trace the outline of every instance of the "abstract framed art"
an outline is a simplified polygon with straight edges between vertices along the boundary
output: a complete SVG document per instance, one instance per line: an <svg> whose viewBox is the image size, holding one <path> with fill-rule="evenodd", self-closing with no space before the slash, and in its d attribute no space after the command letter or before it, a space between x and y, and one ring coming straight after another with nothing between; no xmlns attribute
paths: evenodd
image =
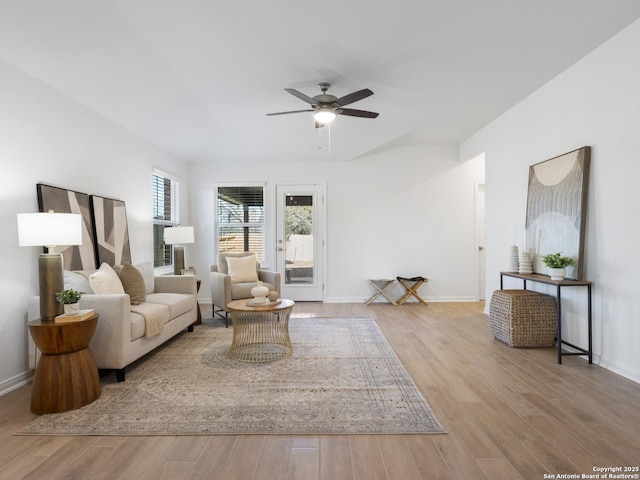
<svg viewBox="0 0 640 480"><path fill-rule="evenodd" d="M113 266L127 262L131 263L131 256L125 202L120 200L112 199L94 195L90 195L90 200L94 226L97 264L106 263Z"/></svg>
<svg viewBox="0 0 640 480"><path fill-rule="evenodd" d="M80 214L82 218L82 244L75 246L56 246L57 253L62 253L63 259L63 269L68 270L91 270L96 268L96 260L94 244L94 236L93 217L91 213L89 194L83 193L43 184L36 184L39 212L53 211L59 213L69 213Z"/></svg>
<svg viewBox="0 0 640 480"><path fill-rule="evenodd" d="M573 259L573 265L567 268L566 279L582 280L584 269L584 250L591 148L586 146L531 166L529 170L529 175L526 220L526 241L525 250L531 253L534 273L548 273L541 260L541 256L558 252Z"/></svg>

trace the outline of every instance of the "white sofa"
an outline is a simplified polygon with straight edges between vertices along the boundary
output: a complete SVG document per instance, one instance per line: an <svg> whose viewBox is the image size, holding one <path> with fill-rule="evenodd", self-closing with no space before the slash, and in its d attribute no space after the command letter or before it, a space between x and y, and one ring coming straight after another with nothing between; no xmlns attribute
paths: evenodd
<svg viewBox="0 0 640 480"><path fill-rule="evenodd" d="M87 280L90 272L65 272L65 289L72 288L86 293L80 298L80 309L94 309L99 316L97 328L90 345L98 367L102 370L115 370L117 381L125 381L125 367L165 342L184 329L193 330L193 325L197 318L197 285L195 276L166 275L154 277L152 266L143 264L138 267L143 272L147 291L145 301L139 305L131 305L129 295L125 293L94 294ZM151 336L145 336L145 316L133 310L149 312L162 319L161 333ZM29 302L28 319L33 320L39 318L39 297L33 297ZM36 347L30 339L30 358L31 368L35 367Z"/></svg>

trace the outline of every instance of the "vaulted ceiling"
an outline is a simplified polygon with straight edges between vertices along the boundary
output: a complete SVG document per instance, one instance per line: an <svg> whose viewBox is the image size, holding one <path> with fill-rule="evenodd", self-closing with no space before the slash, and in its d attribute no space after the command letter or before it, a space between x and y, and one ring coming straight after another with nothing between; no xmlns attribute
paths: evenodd
<svg viewBox="0 0 640 480"><path fill-rule="evenodd" d="M456 144L468 137L640 17L640 3L636 0L360 0L311 2L302 0L0 0L0 58L8 62L127 129L179 157L191 161L345 161L376 151L406 144ZM289 86L311 96L319 93L318 82L332 83L330 92L338 97L368 87L375 95L349 106L381 113L375 120L339 116L330 129L316 129L309 113L267 117L266 113L307 108L306 104L283 90Z"/></svg>

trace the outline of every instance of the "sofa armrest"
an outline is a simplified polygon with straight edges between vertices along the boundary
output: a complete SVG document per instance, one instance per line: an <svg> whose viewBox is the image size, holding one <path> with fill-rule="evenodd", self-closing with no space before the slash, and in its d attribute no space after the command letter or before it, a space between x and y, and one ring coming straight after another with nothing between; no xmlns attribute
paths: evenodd
<svg viewBox="0 0 640 480"><path fill-rule="evenodd" d="M210 284L212 305L222 308L226 311L226 306L232 301L231 288L231 278L229 275L217 272L210 272Z"/></svg>
<svg viewBox="0 0 640 480"><path fill-rule="evenodd" d="M193 275L163 275L154 277L154 293L174 293L191 294L197 297L197 278Z"/></svg>
<svg viewBox="0 0 640 480"><path fill-rule="evenodd" d="M85 294L80 298L80 309L94 309L99 316L96 331L91 341L90 346L99 368L124 368L128 363L125 346L131 342L131 314L130 297L126 294Z"/></svg>
<svg viewBox="0 0 640 480"><path fill-rule="evenodd" d="M279 272L263 270L260 270L258 273L259 280L274 285L279 295L281 292L281 276Z"/></svg>
<svg viewBox="0 0 640 480"><path fill-rule="evenodd" d="M99 316L95 333L90 343L90 347L99 368L122 368L127 365L124 346L131 342L131 320L130 297L126 294L84 294L81 298L79 304L80 309L94 309ZM39 319L39 297L35 296L29 300L28 321ZM38 356L35 345L29 335L29 368L34 368Z"/></svg>

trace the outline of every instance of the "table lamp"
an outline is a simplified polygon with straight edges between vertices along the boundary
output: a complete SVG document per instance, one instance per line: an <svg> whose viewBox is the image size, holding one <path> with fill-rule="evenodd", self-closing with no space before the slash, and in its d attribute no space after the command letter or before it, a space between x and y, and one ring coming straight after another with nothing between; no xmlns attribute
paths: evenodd
<svg viewBox="0 0 640 480"><path fill-rule="evenodd" d="M180 226L176 227L169 227L164 229L164 242L169 245L173 245L173 253L174 275L181 275L181 270L185 268L184 259L184 249L183 244L194 243L194 230L192 226Z"/></svg>
<svg viewBox="0 0 640 480"><path fill-rule="evenodd" d="M56 301L55 293L64 290L62 254L55 252L55 246L81 245L82 241L82 225L81 214L51 213L29 213L17 215L19 242L19 246L36 246L47 247L47 252L39 255L39 278L40 316L42 321L53 321L56 316L62 314L63 305Z"/></svg>

